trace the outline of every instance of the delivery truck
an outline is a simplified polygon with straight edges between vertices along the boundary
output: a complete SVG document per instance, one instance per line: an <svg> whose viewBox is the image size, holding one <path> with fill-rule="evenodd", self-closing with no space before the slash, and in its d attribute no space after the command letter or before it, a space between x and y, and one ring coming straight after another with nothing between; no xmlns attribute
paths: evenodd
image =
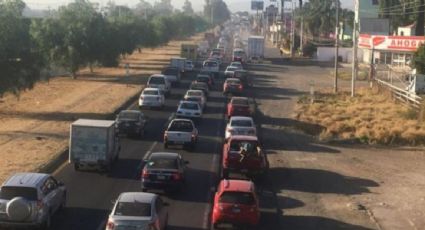
<svg viewBox="0 0 425 230"><path fill-rule="evenodd" d="M69 163L74 164L75 170L86 169L95 169L103 171L110 171L114 162L118 160L120 149L120 143L116 128L116 122L108 120L99 120L79 119L71 124L70 129L69 154Z"/></svg>
<svg viewBox="0 0 425 230"><path fill-rule="evenodd" d="M248 59L251 60L256 60L264 58L264 37L262 36L250 36L248 39Z"/></svg>
<svg viewBox="0 0 425 230"><path fill-rule="evenodd" d="M187 58L186 60L186 58L178 57L174 57L170 59L170 65L171 67L175 67L179 69L181 73L184 73L186 68L185 67Z"/></svg>

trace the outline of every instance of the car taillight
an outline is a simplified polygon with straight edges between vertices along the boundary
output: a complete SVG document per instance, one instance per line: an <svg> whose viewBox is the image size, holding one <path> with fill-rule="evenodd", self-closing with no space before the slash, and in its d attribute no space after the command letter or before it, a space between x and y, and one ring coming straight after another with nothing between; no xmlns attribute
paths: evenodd
<svg viewBox="0 0 425 230"><path fill-rule="evenodd" d="M224 209L223 205L219 204L218 206L219 210L223 211Z"/></svg>
<svg viewBox="0 0 425 230"><path fill-rule="evenodd" d="M228 128L227 131L232 134L233 134L233 130L234 131L232 128Z"/></svg>
<svg viewBox="0 0 425 230"><path fill-rule="evenodd" d="M112 230L116 227L115 226L114 222L113 222L109 220L106 227L107 230Z"/></svg>
<svg viewBox="0 0 425 230"><path fill-rule="evenodd" d="M173 173L172 176L173 180L181 180L182 178L182 177L181 173Z"/></svg>
<svg viewBox="0 0 425 230"><path fill-rule="evenodd" d="M165 142L168 138L168 133L166 131L164 134L164 140Z"/></svg>
<svg viewBox="0 0 425 230"><path fill-rule="evenodd" d="M241 90L244 88L242 87L244 86L240 85L237 87Z"/></svg>
<svg viewBox="0 0 425 230"><path fill-rule="evenodd" d="M147 170L145 169L143 169L142 174L142 178L146 179L149 178L149 174Z"/></svg>
<svg viewBox="0 0 425 230"><path fill-rule="evenodd" d="M191 137L192 140L195 140L196 139L196 135L194 134L192 134Z"/></svg>

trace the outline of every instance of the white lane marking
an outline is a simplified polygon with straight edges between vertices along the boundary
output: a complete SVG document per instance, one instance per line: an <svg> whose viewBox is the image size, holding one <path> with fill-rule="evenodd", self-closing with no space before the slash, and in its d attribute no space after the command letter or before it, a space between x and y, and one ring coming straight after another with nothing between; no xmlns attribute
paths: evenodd
<svg viewBox="0 0 425 230"><path fill-rule="evenodd" d="M107 219L103 220L99 226L97 226L99 227L95 229L100 230L101 230L105 228L107 220L105 220Z"/></svg>
<svg viewBox="0 0 425 230"><path fill-rule="evenodd" d="M138 166L136 169L135 175L134 178L138 178L142 169L143 163L144 165L144 160L147 160L150 156L151 155L153 150L156 146L159 143L156 141L154 142L153 142L147 152L145 153Z"/></svg>
<svg viewBox="0 0 425 230"><path fill-rule="evenodd" d="M218 163L218 155L220 152L221 139L222 137L220 135L224 125L224 118L225 102L222 108L221 118L221 122L216 132L216 138L218 138L218 140L215 145L214 150L215 148L215 153L219 153L218 154L214 154L211 163L210 168L210 172L218 172L217 167L219 170ZM211 209L212 209L211 205L212 199L211 201L212 195L215 191L215 185L213 185L214 179L214 178L213 174L210 174L209 181L211 186L210 189L207 194L207 204L204 212L203 221L203 229L209 229L209 224Z"/></svg>

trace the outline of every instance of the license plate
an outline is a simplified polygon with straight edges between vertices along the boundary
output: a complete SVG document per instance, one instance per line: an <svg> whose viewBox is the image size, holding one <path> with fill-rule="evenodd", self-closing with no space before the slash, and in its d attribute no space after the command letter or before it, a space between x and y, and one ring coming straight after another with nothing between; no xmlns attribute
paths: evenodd
<svg viewBox="0 0 425 230"><path fill-rule="evenodd" d="M240 213L241 210L238 208L233 208L232 211L234 213Z"/></svg>
<svg viewBox="0 0 425 230"><path fill-rule="evenodd" d="M175 144L180 145L180 144L184 144L184 142L182 141L175 141Z"/></svg>
<svg viewBox="0 0 425 230"><path fill-rule="evenodd" d="M157 175L157 179L160 180L165 180L165 176L163 175Z"/></svg>
<svg viewBox="0 0 425 230"><path fill-rule="evenodd" d="M247 173L249 171L246 169L241 169L240 171L243 173Z"/></svg>

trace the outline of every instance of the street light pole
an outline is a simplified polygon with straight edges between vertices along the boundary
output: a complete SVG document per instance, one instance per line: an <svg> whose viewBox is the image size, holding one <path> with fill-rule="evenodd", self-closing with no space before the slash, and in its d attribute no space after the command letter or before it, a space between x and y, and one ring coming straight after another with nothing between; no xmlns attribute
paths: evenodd
<svg viewBox="0 0 425 230"><path fill-rule="evenodd" d="M335 29L336 27L335 34L335 60L334 73L335 71L334 80L334 92L337 93L338 91L338 65L339 47L339 0L335 0L336 6L336 24Z"/></svg>

